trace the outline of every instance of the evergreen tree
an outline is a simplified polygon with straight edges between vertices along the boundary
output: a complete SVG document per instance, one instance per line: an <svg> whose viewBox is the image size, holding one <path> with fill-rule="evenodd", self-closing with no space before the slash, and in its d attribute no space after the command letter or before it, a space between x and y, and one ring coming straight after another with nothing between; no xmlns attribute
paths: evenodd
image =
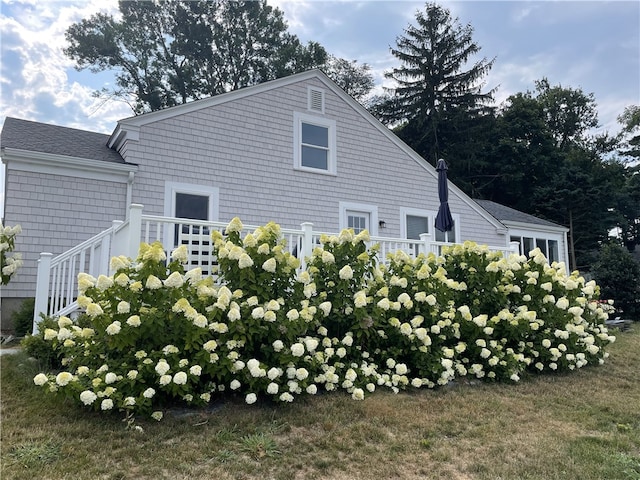
<svg viewBox="0 0 640 480"><path fill-rule="evenodd" d="M387 95L378 99L372 110L384 123L397 127L397 133L425 158L433 163L442 155L447 141L455 141L456 135L469 128L468 119L488 111L486 105L492 101L492 92L482 93L482 79L490 70L495 60L481 59L465 70L468 60L480 51L480 47L472 39L473 29L470 25L462 26L457 18L453 19L448 10L434 3L426 3L425 10L416 12L416 26L410 25L405 30L405 34L396 39L397 46L390 51L403 65L385 74L387 78L394 80L397 86L389 90ZM450 168L454 170L456 159L447 158Z"/></svg>
<svg viewBox="0 0 640 480"><path fill-rule="evenodd" d="M601 298L614 300L614 306L623 313L625 319L640 320L640 265L625 248L615 243L602 244L597 261L594 265L592 272L601 289Z"/></svg>

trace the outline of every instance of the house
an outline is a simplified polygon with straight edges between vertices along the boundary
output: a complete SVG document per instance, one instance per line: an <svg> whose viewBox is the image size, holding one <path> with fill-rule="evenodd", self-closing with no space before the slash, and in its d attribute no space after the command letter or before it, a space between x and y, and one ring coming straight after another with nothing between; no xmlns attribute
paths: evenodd
<svg viewBox="0 0 640 480"><path fill-rule="evenodd" d="M567 238L568 228L497 203L487 200L476 200L486 211L508 228L509 240L518 244L520 253L526 255L537 246L550 262L563 262L568 266L568 245Z"/></svg>
<svg viewBox="0 0 640 480"><path fill-rule="evenodd" d="M238 215L244 223L260 225L273 220L285 228L299 227L302 222L312 222L316 231L337 232L343 228L368 229L372 235L401 238L417 238L421 232L432 234L434 240L445 242L475 241L508 249L511 232L503 223L450 183L449 202L456 226L450 233L434 232L434 220L439 206L436 170L317 69L240 90L119 121L111 135L107 135L11 118L6 118L0 140L1 158L6 167L6 192L4 218L7 225L22 224L22 231L15 248L23 254L24 267L2 291L3 317L23 299L34 296L38 255L44 251L57 255L109 227L113 220L125 220L130 203L143 204L146 214L226 222Z"/></svg>

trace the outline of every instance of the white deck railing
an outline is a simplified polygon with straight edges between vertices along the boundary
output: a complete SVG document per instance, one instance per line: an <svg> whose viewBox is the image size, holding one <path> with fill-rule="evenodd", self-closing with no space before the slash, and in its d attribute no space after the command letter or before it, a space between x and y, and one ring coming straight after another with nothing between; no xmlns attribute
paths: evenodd
<svg viewBox="0 0 640 480"><path fill-rule="evenodd" d="M229 223L182 219L142 214L143 206L133 203L130 207L128 221L114 221L111 227L68 251L55 257L50 253L41 253L38 265L33 331L37 332L41 313L51 316L68 315L77 309L77 275L81 272L86 272L96 277L101 274L109 275L110 257L122 255L136 259L141 241L148 243L159 241L169 250L180 244L187 245L189 253L189 268L200 266L205 274L212 274L215 261L212 255L211 232L215 230L223 232ZM431 241L430 234L420 234L420 240L371 237L368 246L379 244L378 261L385 264L388 254L401 250L414 258L420 253L441 253L442 247L452 244ZM313 231L313 223L301 223L300 229L280 229L289 251L301 260L301 268L305 268L304 259L311 254L314 247L319 245L322 233ZM508 246L489 246L490 250L505 253L518 253L518 243L513 243ZM243 233L253 232L258 226L244 225Z"/></svg>
<svg viewBox="0 0 640 480"><path fill-rule="evenodd" d="M65 252L55 257L50 253L41 253L38 263L34 317L34 328L41 312L47 315L65 315L77 309L76 299L77 295L77 277L79 273L85 272L96 276L107 271L112 251L112 241L114 236L123 222L114 220L112 227L100 233Z"/></svg>

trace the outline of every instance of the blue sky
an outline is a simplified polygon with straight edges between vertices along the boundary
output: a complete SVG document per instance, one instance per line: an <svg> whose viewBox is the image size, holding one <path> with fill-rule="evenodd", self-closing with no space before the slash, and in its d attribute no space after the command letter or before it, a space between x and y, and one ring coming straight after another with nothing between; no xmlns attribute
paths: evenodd
<svg viewBox="0 0 640 480"><path fill-rule="evenodd" d="M474 39L482 49L481 56L497 59L486 80L486 89L498 87L496 98L498 104L512 94L533 89L535 80L547 77L552 85L582 89L586 93L593 93L597 102L601 131L618 132L616 118L627 105L640 104L640 2L634 1L500 1L440 1L463 24L470 23L474 30ZM131 116L132 112L126 104L115 101L104 103L92 97L90 93L114 82L110 73L77 72L62 52L65 45L64 33L68 26L99 11L117 12L117 0L0 0L0 88L0 128L8 116L107 133L111 133L118 119ZM283 11L291 32L304 41L318 41L331 54L371 65L378 92L386 82L382 72L399 65L389 51L408 24L414 21L416 11L424 8L424 2L376 0L360 1L284 0L267 0ZM0 177L0 189L5 185Z"/></svg>

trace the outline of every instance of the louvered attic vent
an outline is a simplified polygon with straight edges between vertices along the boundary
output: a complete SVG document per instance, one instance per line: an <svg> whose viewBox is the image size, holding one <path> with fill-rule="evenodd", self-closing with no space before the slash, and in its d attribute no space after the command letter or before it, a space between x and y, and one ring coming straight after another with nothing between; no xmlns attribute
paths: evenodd
<svg viewBox="0 0 640 480"><path fill-rule="evenodd" d="M309 88L308 93L308 109L315 112L324 113L324 91L317 89Z"/></svg>

